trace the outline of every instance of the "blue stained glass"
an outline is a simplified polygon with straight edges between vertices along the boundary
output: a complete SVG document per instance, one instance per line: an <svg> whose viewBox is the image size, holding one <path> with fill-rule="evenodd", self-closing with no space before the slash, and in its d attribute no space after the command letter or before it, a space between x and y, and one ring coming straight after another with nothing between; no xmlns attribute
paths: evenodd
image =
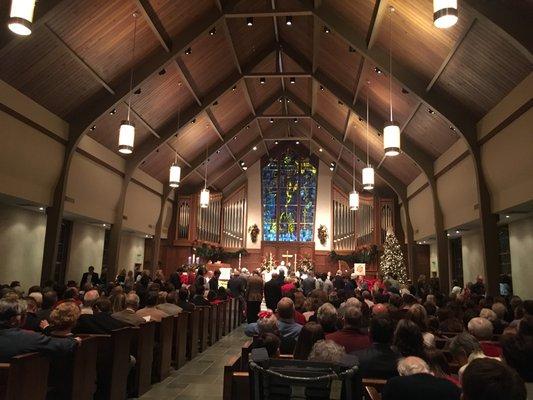
<svg viewBox="0 0 533 400"><path fill-rule="evenodd" d="M287 147L279 156L270 158L262 170L263 222L263 241L313 241L313 231L315 210L317 181L317 168L307 156L301 156Z"/></svg>

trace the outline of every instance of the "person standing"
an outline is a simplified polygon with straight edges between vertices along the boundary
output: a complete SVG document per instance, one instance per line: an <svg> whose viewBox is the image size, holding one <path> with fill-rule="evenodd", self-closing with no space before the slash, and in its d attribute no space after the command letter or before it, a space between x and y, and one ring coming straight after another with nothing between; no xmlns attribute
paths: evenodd
<svg viewBox="0 0 533 400"><path fill-rule="evenodd" d="M258 318L258 314L260 310L262 299L263 301L263 281L258 272L254 271L248 279L245 298L247 303L247 322L252 323L256 322Z"/></svg>
<svg viewBox="0 0 533 400"><path fill-rule="evenodd" d="M94 272L94 268L95 267L91 266L88 268L88 272L83 273L82 278L80 283L80 287L83 291L83 289L86 283L90 283L94 286L98 285L99 283L99 278L98 273Z"/></svg>
<svg viewBox="0 0 533 400"><path fill-rule="evenodd" d="M266 305L267 308L273 311L276 309L278 303L282 297L281 287L281 283L277 272L273 272L270 280L265 283L264 288L264 293Z"/></svg>
<svg viewBox="0 0 533 400"><path fill-rule="evenodd" d="M313 272L309 272L306 278L302 280L302 288L305 296L308 296L311 291L315 289L316 285L316 280L314 276Z"/></svg>
<svg viewBox="0 0 533 400"><path fill-rule="evenodd" d="M217 291L219 286L219 278L221 274L220 270L218 269L214 271L213 275L209 280L208 284L209 286L209 290Z"/></svg>

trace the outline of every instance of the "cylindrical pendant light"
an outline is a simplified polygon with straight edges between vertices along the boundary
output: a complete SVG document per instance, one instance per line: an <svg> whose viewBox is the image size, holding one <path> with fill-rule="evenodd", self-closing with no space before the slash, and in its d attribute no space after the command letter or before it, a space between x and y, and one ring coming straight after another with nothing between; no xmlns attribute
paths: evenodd
<svg viewBox="0 0 533 400"><path fill-rule="evenodd" d="M401 132L399 124L393 119L392 94L392 74L393 76L392 67L392 13L394 12L394 8L390 6L390 18L389 22L390 28L389 64L389 95L390 115L390 119L383 131L385 156L397 156L400 152L400 136Z"/></svg>
<svg viewBox="0 0 533 400"><path fill-rule="evenodd" d="M10 12L10 17L8 20L8 28L16 34L23 36L29 36L32 32L32 23L33 19L36 0L12 0Z"/></svg>
<svg viewBox="0 0 533 400"><path fill-rule="evenodd" d="M366 125L366 141L367 146L366 150L367 158L367 165L362 171L362 182L364 190L372 190L374 186L375 181L374 174L374 170L371 165L369 159L369 100L368 96L369 90L367 90L367 94ZM370 84L370 82L367 83Z"/></svg>
<svg viewBox="0 0 533 400"><path fill-rule="evenodd" d="M210 194L210 190L205 188L201 190L200 195L200 207L202 208L206 208L209 206Z"/></svg>
<svg viewBox="0 0 533 400"><path fill-rule="evenodd" d="M433 13L434 24L437 28L441 28L445 29L455 25L458 19L458 13L457 0L433 0L433 7L434 15Z"/></svg>
<svg viewBox="0 0 533 400"><path fill-rule="evenodd" d="M118 151L123 154L130 154L133 152L135 136L135 124L130 120L131 108L131 99L133 87L134 71L135 50L136 40L137 18L137 13L133 13L134 23L133 41L131 62L130 83L127 116L127 120L122 121L119 132L119 136Z"/></svg>
<svg viewBox="0 0 533 400"><path fill-rule="evenodd" d="M363 188L366 190L372 190L374 186L375 181L374 176L374 169L370 166L369 166L362 169L362 180Z"/></svg>
<svg viewBox="0 0 533 400"><path fill-rule="evenodd" d="M359 193L355 190L354 190L349 193L349 204L350 210L355 211L359 209Z"/></svg>
<svg viewBox="0 0 533 400"><path fill-rule="evenodd" d="M205 174L204 189L201 190L200 195L200 207L203 208L207 208L209 205L210 196L210 192L207 188L207 180L208 160L208 149L206 146L206 151L205 170Z"/></svg>
<svg viewBox="0 0 533 400"><path fill-rule="evenodd" d="M175 188L179 187L181 176L181 167L175 163L170 167L169 176L169 186Z"/></svg>
<svg viewBox="0 0 533 400"><path fill-rule="evenodd" d="M127 120L123 120L121 124L119 132L119 138L118 151L123 154L130 154L133 152L135 135L135 126L133 122Z"/></svg>

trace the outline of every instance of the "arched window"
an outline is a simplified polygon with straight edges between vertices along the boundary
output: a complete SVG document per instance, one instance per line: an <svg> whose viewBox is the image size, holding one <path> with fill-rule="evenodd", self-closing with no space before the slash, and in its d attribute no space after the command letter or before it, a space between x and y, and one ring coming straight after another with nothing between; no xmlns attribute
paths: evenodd
<svg viewBox="0 0 533 400"><path fill-rule="evenodd" d="M297 241L304 242L313 241L314 222L317 187L318 164L316 158L301 153L291 148L290 144L276 149L275 153L263 161L262 170L263 227L263 241Z"/></svg>

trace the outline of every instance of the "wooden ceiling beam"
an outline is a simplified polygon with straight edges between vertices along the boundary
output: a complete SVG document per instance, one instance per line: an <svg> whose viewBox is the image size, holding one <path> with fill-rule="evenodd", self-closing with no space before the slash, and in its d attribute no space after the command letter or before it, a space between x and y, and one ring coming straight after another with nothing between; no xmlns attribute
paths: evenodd
<svg viewBox="0 0 533 400"><path fill-rule="evenodd" d="M80 57L59 35L54 31L50 27L46 22L41 26L44 26L56 44L68 53L75 62L80 66L97 82L106 90L114 96L115 92L110 86L103 78L99 76L97 72Z"/></svg>
<svg viewBox="0 0 533 400"><path fill-rule="evenodd" d="M264 17L266 18L271 17L276 18L274 17L294 16L292 17L301 16L310 16L313 14L311 9L304 10L300 9L291 9L281 10L277 9L265 10L252 10L244 12L238 11L225 11L225 18L244 18L251 17L260 18Z"/></svg>
<svg viewBox="0 0 533 400"><path fill-rule="evenodd" d="M129 95L130 89L130 75L128 71L116 80L118 83L115 88L115 95L109 96L102 93L98 93L79 106L67 119L70 124L69 151L71 154L76 147L80 139L101 115L113 109ZM202 35L207 35L209 30L224 17L219 13L210 13L205 18L197 23L190 29L185 31L178 42L175 42L170 52L166 52L163 50L149 56L135 67L135 81L133 91L137 90L149 79L177 57L183 51L190 46L192 42Z"/></svg>
<svg viewBox="0 0 533 400"><path fill-rule="evenodd" d="M406 66L395 62L394 67L393 78L427 105L438 113L461 133L466 140L472 150L477 144L476 118L456 99L438 95L433 92L426 92L426 86L423 79ZM314 11L317 16L328 26L338 34L344 41L350 45L366 58L373 62L386 73L389 73L389 57L388 52L378 47L367 48L366 42L365 38L361 37L348 23L330 9L324 6Z"/></svg>
<svg viewBox="0 0 533 400"><path fill-rule="evenodd" d="M205 112L205 113L207 117L208 123L211 127L214 130L221 141L224 141L223 134L222 130L212 112L209 107L208 107Z"/></svg>
<svg viewBox="0 0 533 400"><path fill-rule="evenodd" d="M369 27L366 40L367 48L371 49L375 43L379 35L379 32L384 19L387 15L389 0L376 0L375 3L372 16Z"/></svg>
<svg viewBox="0 0 533 400"><path fill-rule="evenodd" d="M533 45L533 37L531 34L531 26L532 10L530 2L514 2L498 1L476 0L463 0L467 7L471 9L475 17L492 28L494 32L506 39L510 44L520 51L523 56L531 63L533 63L533 57L532 53Z"/></svg>
<svg viewBox="0 0 533 400"><path fill-rule="evenodd" d="M270 114L265 114L257 115L255 116L259 119L268 119L273 118L274 120L279 119L277 120L282 120L287 119L285 120L292 119L301 119L305 118L307 119L312 117L310 113L307 114L292 114L288 115Z"/></svg>
<svg viewBox="0 0 533 400"><path fill-rule="evenodd" d="M195 100L198 105L202 107L202 102L200 98L199 90L192 77L188 69L183 62L179 55L174 61L175 65L178 70L178 72L182 75L183 81L188 90Z"/></svg>
<svg viewBox="0 0 533 400"><path fill-rule="evenodd" d="M238 134L255 120L257 116L251 114L247 117L228 132L224 136L223 142L218 145L209 156L210 157L223 147L225 147ZM263 113L269 107L280 97L281 93L276 93L268 99L261 105L257 111L259 113ZM201 165L204 161L204 157L199 157L191 162L191 166L190 170L185 173L183 179L191 173Z"/></svg>
<svg viewBox="0 0 533 400"><path fill-rule="evenodd" d="M257 73L249 72L244 74L244 78L250 79L267 78L310 78L312 74L303 72L285 72L282 71L278 72L267 72L263 73L259 72Z"/></svg>
<svg viewBox="0 0 533 400"><path fill-rule="evenodd" d="M145 20L152 31L166 52L170 52L172 47L172 41L167 31L166 31L157 14L151 5L149 0L134 0L136 5L142 14Z"/></svg>

